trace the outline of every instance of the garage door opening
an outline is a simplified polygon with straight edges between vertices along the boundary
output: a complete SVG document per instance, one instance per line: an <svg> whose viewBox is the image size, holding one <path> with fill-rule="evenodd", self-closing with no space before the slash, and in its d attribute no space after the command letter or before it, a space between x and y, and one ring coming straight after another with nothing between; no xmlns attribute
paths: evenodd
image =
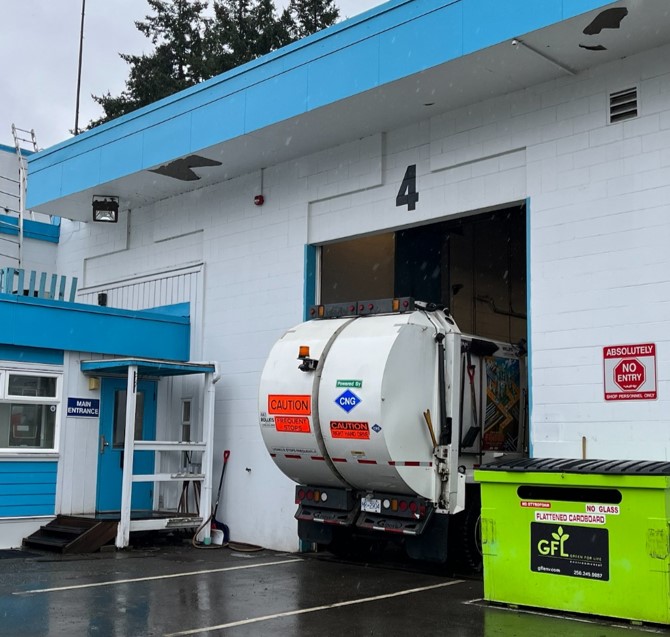
<svg viewBox="0 0 670 637"><path fill-rule="evenodd" d="M528 450L527 412L528 405L525 351L527 334L526 205L520 204L480 214L324 245L321 249L320 304L343 303L406 296L447 308L462 333L518 346L508 358L499 353L485 357L477 369L477 377L465 354L463 359L461 373L461 453L478 455L480 463L500 452L524 455Z"/></svg>
<svg viewBox="0 0 670 637"><path fill-rule="evenodd" d="M405 296L447 307L462 332L516 344L527 338L526 207L521 204L490 212L442 222L328 244L321 247L320 302L324 304Z"/></svg>

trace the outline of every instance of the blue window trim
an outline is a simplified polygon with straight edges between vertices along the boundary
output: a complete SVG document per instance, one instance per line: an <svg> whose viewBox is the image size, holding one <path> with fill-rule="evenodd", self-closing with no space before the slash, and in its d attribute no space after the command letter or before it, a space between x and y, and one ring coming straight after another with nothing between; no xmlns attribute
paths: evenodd
<svg viewBox="0 0 670 637"><path fill-rule="evenodd" d="M306 244L304 251L304 277L303 300L303 312L304 320L309 320L309 307L315 304L316 292L316 277L317 255L317 246Z"/></svg>

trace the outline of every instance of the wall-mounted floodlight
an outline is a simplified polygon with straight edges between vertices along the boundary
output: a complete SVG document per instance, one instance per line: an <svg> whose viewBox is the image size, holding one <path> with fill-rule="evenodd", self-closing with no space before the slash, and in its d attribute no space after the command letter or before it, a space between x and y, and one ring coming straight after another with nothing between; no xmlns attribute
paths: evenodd
<svg viewBox="0 0 670 637"><path fill-rule="evenodd" d="M114 223L118 222L119 198L112 196L95 196L94 194L92 201L93 221L108 223Z"/></svg>

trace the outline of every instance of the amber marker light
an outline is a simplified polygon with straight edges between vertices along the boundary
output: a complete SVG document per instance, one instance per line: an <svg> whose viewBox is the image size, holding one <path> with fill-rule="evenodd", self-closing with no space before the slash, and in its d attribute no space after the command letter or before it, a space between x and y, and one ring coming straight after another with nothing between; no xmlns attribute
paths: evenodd
<svg viewBox="0 0 670 637"><path fill-rule="evenodd" d="M309 346L308 346L303 345L299 346L299 353L298 358L300 359L304 359L309 358L310 354L310 350Z"/></svg>

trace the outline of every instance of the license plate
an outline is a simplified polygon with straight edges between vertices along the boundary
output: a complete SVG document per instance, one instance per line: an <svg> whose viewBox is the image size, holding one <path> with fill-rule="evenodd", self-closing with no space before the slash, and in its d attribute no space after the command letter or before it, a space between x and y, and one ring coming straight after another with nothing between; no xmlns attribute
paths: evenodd
<svg viewBox="0 0 670 637"><path fill-rule="evenodd" d="M361 498L361 510L364 512L377 513L381 513L381 499L375 499Z"/></svg>

